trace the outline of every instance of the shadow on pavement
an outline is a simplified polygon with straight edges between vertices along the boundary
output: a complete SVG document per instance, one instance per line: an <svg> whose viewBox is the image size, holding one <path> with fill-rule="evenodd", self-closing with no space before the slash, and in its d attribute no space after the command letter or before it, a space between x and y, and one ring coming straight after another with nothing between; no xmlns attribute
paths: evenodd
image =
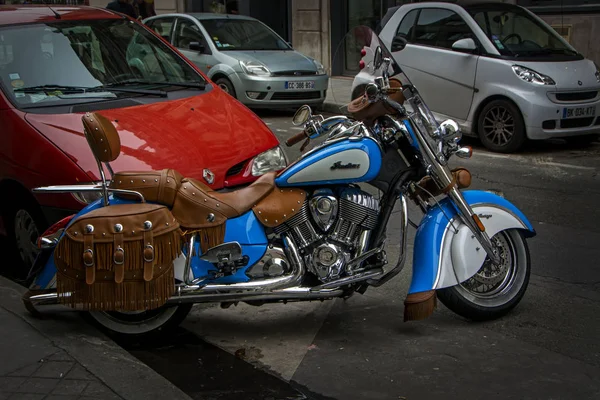
<svg viewBox="0 0 600 400"><path fill-rule="evenodd" d="M175 333L163 338L160 342L124 342L118 343L131 354L147 365L194 399L229 400L281 400L285 399L294 400L306 399L325 400L326 398L310 392L306 389L292 383L288 383L264 371L259 367L244 360L246 349L240 349L233 355L201 339L183 328L178 328Z"/></svg>

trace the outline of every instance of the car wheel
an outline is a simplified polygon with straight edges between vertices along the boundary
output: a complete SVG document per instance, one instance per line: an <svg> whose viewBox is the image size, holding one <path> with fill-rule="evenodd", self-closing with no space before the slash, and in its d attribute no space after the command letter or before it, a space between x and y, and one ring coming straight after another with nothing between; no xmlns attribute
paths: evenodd
<svg viewBox="0 0 600 400"><path fill-rule="evenodd" d="M365 84L361 84L357 86L352 92L351 100L353 100L355 99L363 96L365 91L366 86Z"/></svg>
<svg viewBox="0 0 600 400"><path fill-rule="evenodd" d="M231 81L226 78L220 78L215 81L215 82L218 86L221 89L232 96L232 97L236 98L236 94L235 90Z"/></svg>
<svg viewBox="0 0 600 400"><path fill-rule="evenodd" d="M495 152L510 153L519 150L525 142L526 136L524 123L519 109L512 103L506 100L494 100L486 105L481 112L478 121L478 134L481 141L486 148Z"/></svg>
<svg viewBox="0 0 600 400"><path fill-rule="evenodd" d="M25 201L17 199L5 205L5 209L2 213L8 235L8 241L9 251L13 253L11 258L16 263L13 267L6 271L16 281L24 285L28 285L29 273L39 252L37 245L38 237L43 233L46 228L46 223L39 206L32 201Z"/></svg>

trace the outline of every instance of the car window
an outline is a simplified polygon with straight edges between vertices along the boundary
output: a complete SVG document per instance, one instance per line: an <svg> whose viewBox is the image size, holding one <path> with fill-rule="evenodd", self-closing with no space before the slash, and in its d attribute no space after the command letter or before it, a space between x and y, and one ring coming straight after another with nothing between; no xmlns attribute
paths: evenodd
<svg viewBox="0 0 600 400"><path fill-rule="evenodd" d="M230 50L290 50L291 48L285 41L259 21L254 20L222 18L224 19L212 19L202 20L201 22L204 27L217 48L221 51Z"/></svg>
<svg viewBox="0 0 600 400"><path fill-rule="evenodd" d="M124 92L111 92L109 87L101 92L73 93L30 89L40 86L67 86L79 88L96 88L106 85L118 85L128 81L143 81L144 89L153 83L178 82L204 82L203 77L155 36L138 24L124 20L105 20L63 21L0 28L0 78L4 91L19 104L26 106L52 102L57 104L83 102L102 96L122 97L132 95ZM22 88L30 88L26 94Z"/></svg>
<svg viewBox="0 0 600 400"><path fill-rule="evenodd" d="M202 34L198 26L192 21L188 19L179 19L175 29L174 38L174 46L180 49L188 49L191 42L198 42L202 44L204 43L204 39Z"/></svg>
<svg viewBox="0 0 600 400"><path fill-rule="evenodd" d="M474 37L471 30L463 19L457 14L452 11L444 9L425 8L420 11L417 23L415 27L414 43L450 49L453 43L461 39Z"/></svg>
<svg viewBox="0 0 600 400"><path fill-rule="evenodd" d="M561 41L559 35L552 29L536 20L524 10L517 8L502 8L491 5L468 8L467 10L501 54L507 56L533 56L550 58L558 56L564 57L569 56L578 58L577 52Z"/></svg>
<svg viewBox="0 0 600 400"><path fill-rule="evenodd" d="M171 33L173 25L175 18L160 18L158 19L154 19L146 23L147 26L155 31L166 40L171 43Z"/></svg>
<svg viewBox="0 0 600 400"><path fill-rule="evenodd" d="M402 37L408 40L409 42L412 41L412 34L414 31L413 26L414 28L415 23L419 10L413 10L404 16L404 17L398 27L396 33L396 37Z"/></svg>

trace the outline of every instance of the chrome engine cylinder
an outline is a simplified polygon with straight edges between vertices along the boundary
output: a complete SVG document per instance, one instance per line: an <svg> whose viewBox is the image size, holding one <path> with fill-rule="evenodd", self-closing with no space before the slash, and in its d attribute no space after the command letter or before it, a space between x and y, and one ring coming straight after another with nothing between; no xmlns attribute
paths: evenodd
<svg viewBox="0 0 600 400"><path fill-rule="evenodd" d="M274 228L274 232L278 234L287 234L291 236L299 248L306 266L321 280L327 282L338 278L345 272L350 274L354 271L345 271L345 266L354 258L366 251L371 231L377 226L379 211L379 202L372 195L355 188L345 188L341 190L321 189L316 191L303 204L298 214L284 223Z"/></svg>

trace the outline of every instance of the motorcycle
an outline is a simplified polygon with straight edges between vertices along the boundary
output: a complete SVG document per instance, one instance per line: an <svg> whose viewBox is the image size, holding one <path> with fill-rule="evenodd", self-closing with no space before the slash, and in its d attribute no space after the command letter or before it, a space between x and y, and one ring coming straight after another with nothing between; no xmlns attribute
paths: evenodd
<svg viewBox="0 0 600 400"><path fill-rule="evenodd" d="M438 123L416 89L371 28L358 27L349 32L350 48L361 52L361 74L371 76L363 95L348 105L351 116L339 115L325 118L302 105L291 121L303 131L285 141L289 147L303 142L304 154L280 173L267 173L249 186L232 192L216 192L195 179L184 178L173 170L150 172L114 172L109 165L120 153L120 140L112 124L98 113L82 116L85 133L103 178L99 185L54 186L35 189L39 193L98 191L104 196L75 215L53 225L39 240L40 253L34 267L35 280L22 301L35 314L56 304L83 311L105 330L117 335L148 335L180 324L195 303L220 303L224 306L244 302L253 305L345 298L385 284L404 269L409 215L406 201L412 201L424 213L415 234L411 284L405 299L404 321L427 319L434 311L438 299L452 311L473 321L501 318L518 304L527 289L531 266L526 239L537 234L523 212L506 199L489 191L469 190L471 175L466 168L449 168L450 157L470 158L472 150L459 144L461 136L457 123L451 120ZM389 243L385 231L390 218L400 218L400 238ZM401 254L393 267L388 264L385 247L398 246ZM359 185L368 185L382 194L378 198ZM307 150L310 141L319 138L322 142ZM405 43L393 43L396 49L404 47ZM112 178L105 179L104 166Z"/></svg>

